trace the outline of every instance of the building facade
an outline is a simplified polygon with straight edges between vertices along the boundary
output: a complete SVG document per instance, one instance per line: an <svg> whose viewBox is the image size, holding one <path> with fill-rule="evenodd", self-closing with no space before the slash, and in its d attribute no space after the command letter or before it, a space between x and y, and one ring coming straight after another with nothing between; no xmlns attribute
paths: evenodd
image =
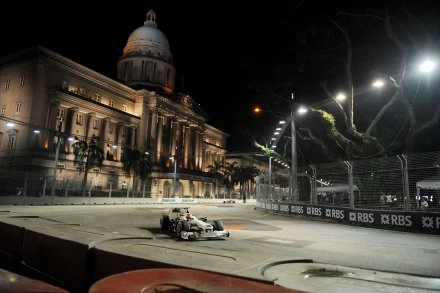
<svg viewBox="0 0 440 293"><path fill-rule="evenodd" d="M4 170L24 170L45 179L45 185L55 184L56 189L62 189L64 183L71 185L82 180L83 176L75 167L72 144L79 140L88 142L95 137L105 155L102 167L91 170L87 179L87 186L94 189L107 190L145 190L145 186L123 172L121 157L126 148L136 149L147 156L153 169L146 182L147 196L156 197L214 197L215 180L207 167L215 161L224 162L228 135L207 123L209 117L188 94L174 92L176 70L167 38L157 27L155 11L150 10L143 25L132 32L117 63L117 81L109 78L41 46L33 47L2 58L0 62L0 164Z"/></svg>

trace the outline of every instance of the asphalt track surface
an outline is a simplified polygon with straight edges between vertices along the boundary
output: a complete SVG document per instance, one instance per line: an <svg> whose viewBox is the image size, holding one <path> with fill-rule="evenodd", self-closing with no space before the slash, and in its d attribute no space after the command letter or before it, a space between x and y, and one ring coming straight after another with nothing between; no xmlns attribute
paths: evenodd
<svg viewBox="0 0 440 293"><path fill-rule="evenodd" d="M24 214L62 223L139 237L151 238L158 242L155 247L159 252L161 244L177 247L181 251L216 252L231 255L247 255L250 260L255 256L253 265L240 267L232 273L239 275L246 272L259 269L266 279L271 279L281 286L313 292L349 292L355 288L357 292L440 292L440 236L384 230L338 224L316 220L277 215L256 211L252 205L239 203L235 204L200 205L190 205L193 214L198 217L207 216L209 220L219 219L224 222L224 228L232 231L231 237L225 239L188 241L180 240L173 232L161 230L159 224L160 216L168 212L170 207L183 205L167 205L159 204L147 205L103 206L1 206L3 214ZM220 265L224 262L225 268L229 269L227 261L219 258Z"/></svg>

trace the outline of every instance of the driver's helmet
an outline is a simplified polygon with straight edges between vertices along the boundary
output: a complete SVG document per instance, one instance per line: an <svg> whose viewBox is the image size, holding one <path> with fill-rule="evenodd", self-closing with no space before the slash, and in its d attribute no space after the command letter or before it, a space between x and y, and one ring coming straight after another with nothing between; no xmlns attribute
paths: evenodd
<svg viewBox="0 0 440 293"><path fill-rule="evenodd" d="M186 215L186 219L189 220L193 219L193 218L192 214L188 213Z"/></svg>

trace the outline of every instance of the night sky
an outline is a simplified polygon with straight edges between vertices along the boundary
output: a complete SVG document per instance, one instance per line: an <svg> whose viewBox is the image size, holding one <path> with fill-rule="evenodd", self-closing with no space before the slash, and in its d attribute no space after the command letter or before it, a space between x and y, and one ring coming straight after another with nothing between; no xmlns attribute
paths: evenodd
<svg viewBox="0 0 440 293"><path fill-rule="evenodd" d="M321 1L277 1L271 2L259 1L123 1L98 5L81 1L26 4L15 0L16 4L2 2L0 23L2 40L0 50L1 56L38 44L47 48L111 78L116 78L116 64L131 32L143 25L148 10L152 8L156 11L158 27L167 36L175 62L177 71L175 91L189 94L209 115L209 124L231 135L227 146L228 151L252 151L252 140L258 136L265 137L269 136L267 128L271 128L275 117L254 117L251 108L257 104L266 106L277 100L265 93L265 81L270 84L274 93L288 98L293 91L297 101L309 104L326 98L323 92L318 89L320 79L327 74L329 78L338 79L331 72L317 68L316 64L304 69L307 54L311 55L310 60L318 56L325 46L339 46L339 44L324 44L317 37L315 42L309 40L306 47L301 41L303 32L321 34L330 25L328 19L338 9L357 11L364 8L367 1L335 1L328 7ZM413 1L425 8L435 2ZM281 115L286 108L278 104ZM357 37L361 38L363 34L358 32ZM292 80L291 75L300 76Z"/></svg>

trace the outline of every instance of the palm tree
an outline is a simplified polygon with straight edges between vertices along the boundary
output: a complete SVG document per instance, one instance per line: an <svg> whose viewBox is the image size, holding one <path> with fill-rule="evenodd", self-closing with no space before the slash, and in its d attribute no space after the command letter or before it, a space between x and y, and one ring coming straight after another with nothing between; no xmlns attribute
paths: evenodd
<svg viewBox="0 0 440 293"><path fill-rule="evenodd" d="M125 173L129 176L133 175L132 191L134 195L136 177L139 176L143 184L143 198L144 195L146 180L151 171L151 165L147 157L138 150L134 149L126 148L123 153L121 157L121 161L123 164L123 169Z"/></svg>
<svg viewBox="0 0 440 293"><path fill-rule="evenodd" d="M208 172L214 174L216 180L215 193L215 198L217 198L218 194L219 181L224 178L224 165L219 162L214 160L214 165L211 165L207 166L208 170Z"/></svg>
<svg viewBox="0 0 440 293"><path fill-rule="evenodd" d="M225 185L229 195L229 198L231 198L231 191L238 181L237 173L238 175L240 168L236 162L235 161L231 163L227 162L223 169L223 184Z"/></svg>
<svg viewBox="0 0 440 293"><path fill-rule="evenodd" d="M104 159L104 153L102 149L98 145L99 138L92 136L92 137L88 145L83 139L72 144L74 156L74 161L77 168L80 172L84 171L84 176L82 184L82 192L84 196L86 188L88 174L90 169L96 166L101 167Z"/></svg>
<svg viewBox="0 0 440 293"><path fill-rule="evenodd" d="M254 182L254 178L259 175L261 171L257 168L254 166L248 166L243 169L243 179L245 186L245 191L243 195L243 201L246 202L246 197L249 193L250 195L252 181L253 182Z"/></svg>
<svg viewBox="0 0 440 293"><path fill-rule="evenodd" d="M240 196L241 194L244 204L246 201L247 196L250 192L250 185L252 181L253 183L254 178L260 174L260 170L254 166L248 166L240 168L240 167L235 165L235 166L231 167L233 168L233 173L232 180L235 184L239 184Z"/></svg>

